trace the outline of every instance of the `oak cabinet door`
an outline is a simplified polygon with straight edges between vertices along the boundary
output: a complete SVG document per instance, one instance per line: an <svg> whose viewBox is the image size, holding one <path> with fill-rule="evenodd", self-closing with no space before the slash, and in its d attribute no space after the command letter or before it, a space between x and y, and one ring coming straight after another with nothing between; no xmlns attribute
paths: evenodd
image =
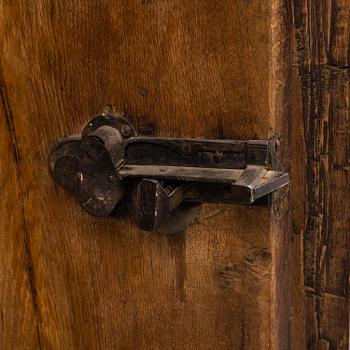
<svg viewBox="0 0 350 350"><path fill-rule="evenodd" d="M290 163L291 75L291 21L290 4L281 0L164 1L160 0L96 1L41 0L36 2L0 1L1 81L0 121L1 125L1 238L0 253L1 313L0 332L3 349L288 349L290 341L290 259L291 243L289 189L280 190L273 195L271 207L212 204L203 205L199 219L181 234L170 236L142 231L128 218L95 218L82 211L74 196L55 183L48 172L48 157L51 147L57 140L80 131L90 118L107 107L125 115L139 129L159 136L216 139L266 139L278 137L277 168L288 172Z"/></svg>

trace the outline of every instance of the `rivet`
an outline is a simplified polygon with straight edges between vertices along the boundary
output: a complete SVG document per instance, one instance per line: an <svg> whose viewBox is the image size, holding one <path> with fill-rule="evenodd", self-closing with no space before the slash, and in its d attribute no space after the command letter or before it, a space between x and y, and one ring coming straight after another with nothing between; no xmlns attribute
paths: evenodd
<svg viewBox="0 0 350 350"><path fill-rule="evenodd" d="M191 150L191 146L188 144L184 144L183 147L183 151L187 153L189 153Z"/></svg>
<svg viewBox="0 0 350 350"><path fill-rule="evenodd" d="M121 132L122 136L127 137L129 137L131 134L131 127L128 125L123 125L121 128Z"/></svg>
<svg viewBox="0 0 350 350"><path fill-rule="evenodd" d="M112 183L115 179L116 178L112 175L111 175L109 176L108 177L108 182Z"/></svg>
<svg viewBox="0 0 350 350"><path fill-rule="evenodd" d="M231 193L229 192L225 192L224 194L224 198L227 200L231 199Z"/></svg>
<svg viewBox="0 0 350 350"><path fill-rule="evenodd" d="M218 162L222 161L223 157L223 152L221 151L216 151L214 155L214 158L215 162L220 163Z"/></svg>

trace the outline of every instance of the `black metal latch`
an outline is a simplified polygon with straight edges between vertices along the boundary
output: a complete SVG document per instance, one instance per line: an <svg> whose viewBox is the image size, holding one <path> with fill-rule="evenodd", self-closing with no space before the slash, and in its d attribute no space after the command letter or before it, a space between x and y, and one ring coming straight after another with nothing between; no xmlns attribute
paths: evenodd
<svg viewBox="0 0 350 350"><path fill-rule="evenodd" d="M188 139L139 136L131 123L122 117L104 114L94 117L84 128L81 137L70 137L63 139L53 147L50 157L50 165L53 176L61 185L77 194L84 210L95 216L106 216L118 210L120 203L128 203L138 227L148 231L167 231L172 232L179 231L181 226L179 215L184 215L201 202L251 204L260 198L263 204L267 203L267 195L289 183L289 174L272 170L275 156L275 144L273 140L253 140L245 141ZM176 228L165 228L175 223Z"/></svg>

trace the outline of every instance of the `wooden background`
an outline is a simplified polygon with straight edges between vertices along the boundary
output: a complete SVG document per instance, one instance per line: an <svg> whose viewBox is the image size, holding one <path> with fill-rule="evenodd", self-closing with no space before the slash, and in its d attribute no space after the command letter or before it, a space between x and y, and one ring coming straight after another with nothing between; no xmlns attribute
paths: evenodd
<svg viewBox="0 0 350 350"><path fill-rule="evenodd" d="M307 0L284 1L280 0L166 1L157 0L103 1L42 0L30 2L0 0L0 190L0 347L6 349L81 349L347 349L349 297L349 88L349 6L346 1L320 1L320 7ZM275 196L272 208L205 205L198 223L182 235L171 237L141 232L128 219L92 218L80 209L78 203L49 177L47 159L51 145L62 137L79 132L92 115L100 112L107 104L126 114L140 129L165 136L220 138L267 138L275 134L280 136L279 167L288 170L291 156L293 236L290 232L288 191ZM290 320L289 301L294 315ZM293 287L289 284L291 266ZM289 251L293 261L289 266Z"/></svg>

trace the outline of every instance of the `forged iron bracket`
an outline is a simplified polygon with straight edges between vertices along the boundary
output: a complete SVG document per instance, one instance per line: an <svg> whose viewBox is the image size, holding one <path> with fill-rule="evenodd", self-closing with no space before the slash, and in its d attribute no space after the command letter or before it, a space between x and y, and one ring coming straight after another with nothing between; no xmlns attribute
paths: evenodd
<svg viewBox="0 0 350 350"><path fill-rule="evenodd" d="M203 202L216 203L234 203L247 204L256 203L267 205L269 194L289 184L289 174L274 170L276 154L275 140L251 140L245 141L188 139L145 136L138 136L135 127L125 118L113 115L103 114L94 117L85 127L80 137L70 137L63 139L54 146L50 155L50 170L55 179L63 186L77 195L84 210L95 216L106 216L118 210L120 203L129 203L135 221L140 228L149 231L162 231L162 227L168 225L174 215L184 215L184 208L191 208ZM177 232L181 230L182 224L165 231Z"/></svg>

